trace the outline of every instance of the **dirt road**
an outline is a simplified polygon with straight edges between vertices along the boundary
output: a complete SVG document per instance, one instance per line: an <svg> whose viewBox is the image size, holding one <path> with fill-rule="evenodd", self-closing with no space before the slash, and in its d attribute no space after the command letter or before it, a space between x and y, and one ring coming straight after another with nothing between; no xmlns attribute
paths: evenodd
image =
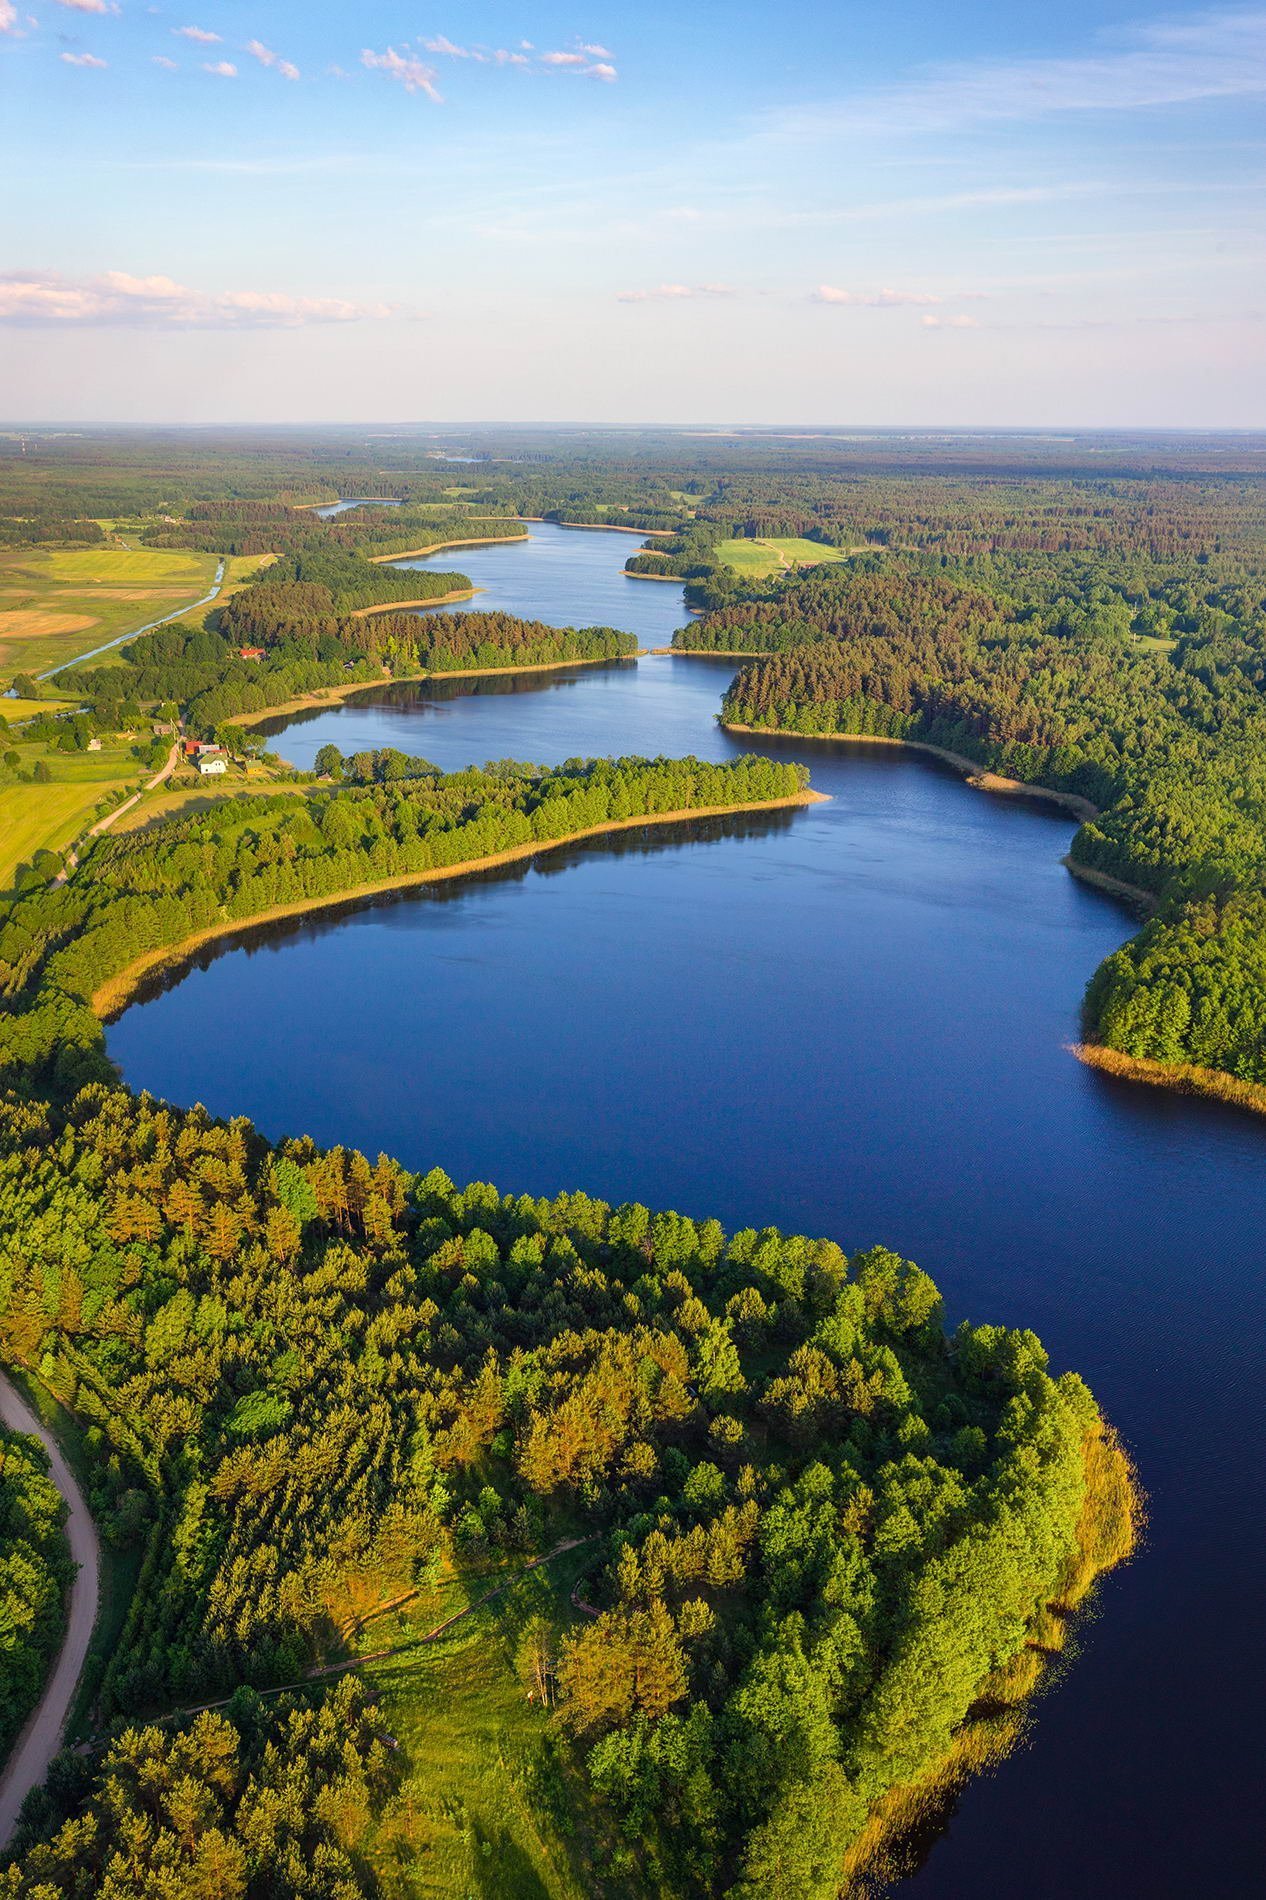
<svg viewBox="0 0 1266 1900"><path fill-rule="evenodd" d="M95 1528L79 1488L53 1437L4 1374L0 1372L0 1418L9 1428L37 1438L50 1456L50 1476L69 1506L66 1528L71 1555L79 1568L70 1593L67 1634L41 1699L18 1738L0 1781L0 1850L8 1844L27 1793L43 1782L52 1759L59 1750L91 1639L99 1602L99 1547Z"/></svg>

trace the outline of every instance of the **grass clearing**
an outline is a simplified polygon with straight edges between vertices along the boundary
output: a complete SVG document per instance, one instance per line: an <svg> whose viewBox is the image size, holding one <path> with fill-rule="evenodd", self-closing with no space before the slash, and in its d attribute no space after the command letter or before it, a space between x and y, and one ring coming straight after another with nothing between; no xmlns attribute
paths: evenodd
<svg viewBox="0 0 1266 1900"><path fill-rule="evenodd" d="M730 539L717 544L717 558L746 578L759 579L793 568L843 560L856 550L831 548L806 539L794 537L776 537L765 539Z"/></svg>
<svg viewBox="0 0 1266 1900"><path fill-rule="evenodd" d="M192 552L104 547L87 550L27 549L0 553L0 672L39 674L180 609L182 603L196 601L212 589L218 557Z"/></svg>
<svg viewBox="0 0 1266 1900"><path fill-rule="evenodd" d="M586 1900L599 1892L608 1900L624 1900L629 1890L612 1870L604 1843L591 1831L587 1800L570 1779L549 1714L529 1701L513 1662L526 1618L542 1610L565 1628L573 1618L568 1592L585 1565L583 1550L563 1555L481 1607L442 1638L367 1665L364 1679L380 1696L385 1726L405 1754L405 1777L400 1796L377 1829L369 1854L391 1900L448 1900L459 1894L478 1900ZM490 1584L487 1576L456 1580L419 1600L414 1626L422 1633ZM383 1619L363 1632L366 1648L403 1640Z"/></svg>

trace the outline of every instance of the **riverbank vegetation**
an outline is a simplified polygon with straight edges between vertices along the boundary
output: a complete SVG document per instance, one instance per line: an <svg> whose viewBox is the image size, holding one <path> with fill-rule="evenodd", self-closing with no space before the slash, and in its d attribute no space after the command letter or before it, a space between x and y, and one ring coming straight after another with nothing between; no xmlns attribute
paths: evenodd
<svg viewBox="0 0 1266 1900"><path fill-rule="evenodd" d="M1250 1084L1266 1081L1266 624L1261 583L1220 584L1184 601L1180 623L1140 608L1150 625L1178 626L1171 648L1137 641L1110 600L1091 600L1074 616L1062 598L1042 604L966 581L920 573L862 574L823 571L757 600L720 608L676 638L693 649L764 653L740 670L725 696L723 718L738 727L806 734L878 736L930 744L978 762L989 773L1074 795L1098 808L1072 841L1072 862L1149 893L1158 901L1154 918L1097 972L1087 991L1087 1024L1093 1039L1132 1058L1223 1072Z"/></svg>
<svg viewBox="0 0 1266 1900"><path fill-rule="evenodd" d="M0 1762L4 1761L42 1691L46 1677L62 1641L65 1625L65 1597L74 1573L63 1529L65 1506L49 1475L47 1457L35 1439L0 1427Z"/></svg>

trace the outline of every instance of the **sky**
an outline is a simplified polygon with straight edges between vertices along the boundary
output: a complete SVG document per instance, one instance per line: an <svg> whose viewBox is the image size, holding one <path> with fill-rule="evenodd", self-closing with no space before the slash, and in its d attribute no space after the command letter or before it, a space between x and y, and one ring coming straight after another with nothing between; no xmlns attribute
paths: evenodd
<svg viewBox="0 0 1266 1900"><path fill-rule="evenodd" d="M1144 0L885 0L885 4L615 0L365 0L354 8L276 0L0 0L0 416L11 422L242 423L523 421L827 426L1260 428L1266 425L1266 8L1153 11Z"/></svg>

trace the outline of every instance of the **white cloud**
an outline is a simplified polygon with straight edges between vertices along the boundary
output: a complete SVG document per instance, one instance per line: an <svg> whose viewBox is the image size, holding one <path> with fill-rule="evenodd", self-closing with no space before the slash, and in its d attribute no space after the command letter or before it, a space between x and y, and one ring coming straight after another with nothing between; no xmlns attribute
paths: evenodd
<svg viewBox="0 0 1266 1900"><path fill-rule="evenodd" d="M1266 94L1266 11L1215 10L1147 23L1099 36L1097 49L1078 56L967 60L930 67L905 84L860 95L826 107L796 108L770 116L772 127L797 137L836 133L870 137L878 133L951 131L979 123L1039 119L1066 112L1135 111L1205 100Z"/></svg>
<svg viewBox="0 0 1266 1900"><path fill-rule="evenodd" d="M613 57L606 48L580 42L573 50L550 50L539 55L541 65L557 70L565 71L611 83L618 79L617 69L612 62Z"/></svg>
<svg viewBox="0 0 1266 1900"><path fill-rule="evenodd" d="M267 68L274 69L285 79L295 81L301 77L299 69L290 61L282 58L274 51L258 40L250 40L245 50L262 65Z"/></svg>
<svg viewBox="0 0 1266 1900"><path fill-rule="evenodd" d="M0 33L18 34L20 31L16 7L11 0L0 0Z"/></svg>
<svg viewBox="0 0 1266 1900"><path fill-rule="evenodd" d="M209 74L226 78L236 78L238 74L237 66L226 60L215 62L203 62L203 70Z"/></svg>
<svg viewBox="0 0 1266 1900"><path fill-rule="evenodd" d="M932 292L904 291L886 287L876 291L859 292L822 283L812 294L812 300L823 304L878 308L932 305L941 303L943 299Z"/></svg>
<svg viewBox="0 0 1266 1900"><path fill-rule="evenodd" d="M931 329L976 329L981 327L977 319L966 314L945 315L924 314L921 319L922 326Z"/></svg>
<svg viewBox="0 0 1266 1900"><path fill-rule="evenodd" d="M199 44L209 45L221 42L221 35L197 26L185 26L178 28L172 29L173 35L186 38Z"/></svg>
<svg viewBox="0 0 1266 1900"><path fill-rule="evenodd" d="M384 318L395 314L391 306L377 303L361 304L340 299L297 297L275 292L241 291L210 293L193 290L164 275L141 276L109 270L98 277L70 281L53 272L0 273L0 322L26 327L115 326L180 329L286 328Z"/></svg>
<svg viewBox="0 0 1266 1900"><path fill-rule="evenodd" d="M617 301L628 303L639 303L651 301L676 301L703 298L726 298L736 294L734 287L723 284L707 284L693 285L678 283L664 283L654 287L617 292Z"/></svg>
<svg viewBox="0 0 1266 1900"><path fill-rule="evenodd" d="M104 70L109 63L89 53L77 54L63 51L59 56L62 62L75 67Z"/></svg>
<svg viewBox="0 0 1266 1900"><path fill-rule="evenodd" d="M57 4L67 9L86 13L99 14L106 14L110 12L117 12L118 8L107 5L105 0L56 0Z"/></svg>
<svg viewBox="0 0 1266 1900"><path fill-rule="evenodd" d="M163 55L152 56L151 62L166 70L173 71L179 70L178 62Z"/></svg>
<svg viewBox="0 0 1266 1900"><path fill-rule="evenodd" d="M361 64L368 69L379 71L402 85L407 93L423 95L435 103L442 103L442 97L436 86L437 75L435 69L424 62L404 42L403 53L390 46L382 54L365 48L361 52Z"/></svg>

